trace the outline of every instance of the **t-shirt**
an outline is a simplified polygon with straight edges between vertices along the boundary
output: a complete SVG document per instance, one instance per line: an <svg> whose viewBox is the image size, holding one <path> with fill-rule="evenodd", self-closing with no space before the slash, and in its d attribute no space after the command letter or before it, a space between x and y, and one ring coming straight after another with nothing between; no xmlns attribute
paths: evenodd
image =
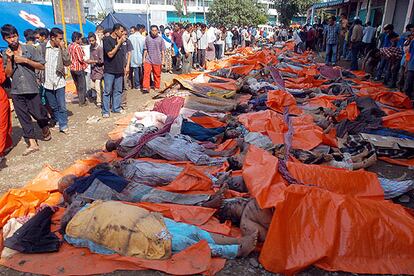
<svg viewBox="0 0 414 276"><path fill-rule="evenodd" d="M178 48L182 48L183 46L182 36L183 32L181 29L179 32L174 31L172 34L172 38L175 43L176 44Z"/></svg>
<svg viewBox="0 0 414 276"><path fill-rule="evenodd" d="M154 38L150 35L148 35L145 41L144 50L147 50L147 53L145 62L148 63L158 65L162 64L162 58L161 54L166 50L164 40L161 36L158 36Z"/></svg>
<svg viewBox="0 0 414 276"><path fill-rule="evenodd" d="M103 39L104 61L104 73L117 74L123 74L124 72L125 58L125 52L121 50L122 46L119 48L115 55L111 58L107 54L114 49L117 44L117 40L111 37L112 36L108 36Z"/></svg>
<svg viewBox="0 0 414 276"><path fill-rule="evenodd" d="M408 62L408 70L410 71L414 71L414 42L413 40L410 44L409 51L410 58Z"/></svg>

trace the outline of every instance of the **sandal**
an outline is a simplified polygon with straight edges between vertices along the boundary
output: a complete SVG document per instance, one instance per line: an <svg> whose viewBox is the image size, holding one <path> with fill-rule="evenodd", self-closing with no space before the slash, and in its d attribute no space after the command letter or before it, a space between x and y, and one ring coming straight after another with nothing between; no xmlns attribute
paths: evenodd
<svg viewBox="0 0 414 276"><path fill-rule="evenodd" d="M31 154L32 153L36 152L40 150L39 148L32 148L31 147L27 148L23 153L22 156L27 156Z"/></svg>
<svg viewBox="0 0 414 276"><path fill-rule="evenodd" d="M49 127L45 127L42 129L42 133L44 141L50 141L52 138L51 133Z"/></svg>

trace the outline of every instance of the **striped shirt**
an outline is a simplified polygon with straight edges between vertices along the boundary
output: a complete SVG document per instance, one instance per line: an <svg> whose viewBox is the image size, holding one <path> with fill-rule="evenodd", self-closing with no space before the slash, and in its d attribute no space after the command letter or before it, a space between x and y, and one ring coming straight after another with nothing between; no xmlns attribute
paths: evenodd
<svg viewBox="0 0 414 276"><path fill-rule="evenodd" d="M162 63L161 53L166 51L165 50L165 44L163 39L160 35L154 38L150 35L148 35L145 40L144 50L146 50L147 54L145 62L148 63L156 65L161 65Z"/></svg>
<svg viewBox="0 0 414 276"><path fill-rule="evenodd" d="M49 41L46 46L45 59L46 63L45 64L45 75L44 88L50 90L56 90L65 87L66 83L65 78L62 76L58 75L56 69L57 69L57 65L60 49L61 48L52 47Z"/></svg>
<svg viewBox="0 0 414 276"><path fill-rule="evenodd" d="M84 60L85 54L82 48L79 44L75 43L69 44L68 51L72 61L70 68L71 71L84 71L88 66L88 65Z"/></svg>

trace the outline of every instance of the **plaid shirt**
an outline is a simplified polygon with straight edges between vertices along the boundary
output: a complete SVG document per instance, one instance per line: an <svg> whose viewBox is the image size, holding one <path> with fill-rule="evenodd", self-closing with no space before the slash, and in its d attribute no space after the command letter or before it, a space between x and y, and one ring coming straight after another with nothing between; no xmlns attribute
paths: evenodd
<svg viewBox="0 0 414 276"><path fill-rule="evenodd" d="M326 43L329 44L337 44L338 42L339 32L340 32L338 24L335 23L334 25L327 25L325 28L324 33L326 37Z"/></svg>
<svg viewBox="0 0 414 276"><path fill-rule="evenodd" d="M385 56L387 58L393 60L401 60L402 56L402 51L400 47L389 47L387 48L380 48L380 50L381 54Z"/></svg>
<svg viewBox="0 0 414 276"><path fill-rule="evenodd" d="M69 44L68 51L72 61L70 68L71 71L84 71L88 66L88 64L84 61L85 55L84 51L80 45L76 43Z"/></svg>

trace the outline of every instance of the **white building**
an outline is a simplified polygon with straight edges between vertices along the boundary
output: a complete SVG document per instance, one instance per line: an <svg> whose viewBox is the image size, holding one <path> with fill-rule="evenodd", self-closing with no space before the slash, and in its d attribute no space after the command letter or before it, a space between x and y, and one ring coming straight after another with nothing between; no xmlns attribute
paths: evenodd
<svg viewBox="0 0 414 276"><path fill-rule="evenodd" d="M113 0L113 9L115 12L134 13L145 13L149 11L151 20L151 24L162 25L171 22L180 21L175 6L176 0ZM181 16L181 19L191 22L205 22L206 16L209 7L213 0L186 0L187 10L187 16ZM273 24L277 23L277 12L274 8L273 0L259 0L259 2L267 6L268 10L269 22ZM89 0L93 2L98 0Z"/></svg>

